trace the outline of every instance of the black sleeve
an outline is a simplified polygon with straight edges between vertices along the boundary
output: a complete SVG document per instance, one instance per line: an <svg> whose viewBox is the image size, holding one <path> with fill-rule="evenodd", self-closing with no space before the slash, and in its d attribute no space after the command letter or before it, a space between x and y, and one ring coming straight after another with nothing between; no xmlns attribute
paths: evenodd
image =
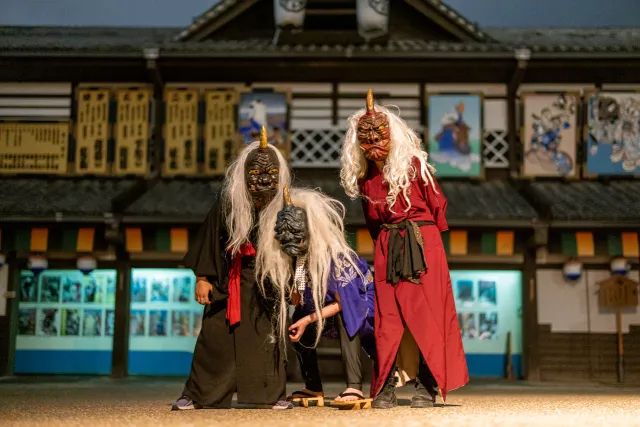
<svg viewBox="0 0 640 427"><path fill-rule="evenodd" d="M227 242L227 236L222 209L219 195L216 201L207 215L205 220L197 232L191 244L187 253L183 258L183 262L186 267L192 269L196 276L206 276L208 281L214 285L213 296L214 299L221 299L226 297L227 291L227 260L225 247Z"/></svg>

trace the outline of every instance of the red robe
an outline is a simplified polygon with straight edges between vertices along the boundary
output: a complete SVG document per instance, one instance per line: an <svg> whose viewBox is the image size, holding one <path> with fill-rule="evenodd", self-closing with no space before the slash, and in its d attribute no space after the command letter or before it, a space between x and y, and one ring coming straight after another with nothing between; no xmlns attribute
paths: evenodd
<svg viewBox="0 0 640 427"><path fill-rule="evenodd" d="M405 322L439 387L444 399L448 391L461 387L468 382L468 372L459 328L446 256L440 233L449 229L445 216L447 201L439 187L437 194L431 185L426 185L420 176L412 180L409 197L412 206L405 212L407 204L400 193L394 206L395 214L390 211L386 202L388 187L376 166L370 163L367 176L360 183L361 194L365 196L363 203L366 220L375 243L374 269L376 299L375 322L377 361L372 380L371 396L375 397L381 390L392 367L405 329ZM420 226L424 244L424 254L428 271L420 276L420 285L402 280L395 285L387 282L386 273L389 231L379 227L383 224L398 223L406 219L417 221L432 221L436 224ZM413 163L419 171L417 158Z"/></svg>

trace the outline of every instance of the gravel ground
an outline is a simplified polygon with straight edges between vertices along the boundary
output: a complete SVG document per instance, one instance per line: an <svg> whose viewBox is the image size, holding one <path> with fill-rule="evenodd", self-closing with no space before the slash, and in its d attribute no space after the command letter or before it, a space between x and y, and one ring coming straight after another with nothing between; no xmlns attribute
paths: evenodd
<svg viewBox="0 0 640 427"><path fill-rule="evenodd" d="M399 390L400 406L391 410L338 411L332 408L297 408L287 411L237 408L226 410L203 410L171 412L170 405L182 388L182 380L171 379L130 378L123 380L114 380L107 378L70 377L47 378L21 377L17 378L0 378L0 425L92 425L136 425L237 426L328 426L371 427L394 426L465 426L481 427L486 426L640 426L640 388L588 384L576 385L518 382L474 382L462 389L451 393L446 405L428 409L412 409L408 406L412 391L409 386ZM326 386L327 395L334 396L342 390L342 384L329 382ZM289 391L300 388L301 384L290 384Z"/></svg>

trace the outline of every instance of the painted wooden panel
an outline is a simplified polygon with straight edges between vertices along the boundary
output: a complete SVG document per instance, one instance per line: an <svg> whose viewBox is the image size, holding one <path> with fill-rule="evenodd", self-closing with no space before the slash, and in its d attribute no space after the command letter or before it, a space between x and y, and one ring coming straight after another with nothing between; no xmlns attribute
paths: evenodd
<svg viewBox="0 0 640 427"><path fill-rule="evenodd" d="M69 123L63 122L61 123L0 123L0 173L42 173L63 174L67 172L67 162L69 127Z"/></svg>
<svg viewBox="0 0 640 427"><path fill-rule="evenodd" d="M205 92L205 123L204 127L205 165L204 170L209 174L222 174L232 154L234 138L236 137L236 118L235 111L238 100L238 96L236 91L228 90L213 90Z"/></svg>
<svg viewBox="0 0 640 427"><path fill-rule="evenodd" d="M116 89L117 111L115 138L115 146L114 173L120 175L130 174L143 175L148 172L148 146L150 135L150 125L149 120L151 95L151 89L141 87L137 88Z"/></svg>
<svg viewBox="0 0 640 427"><path fill-rule="evenodd" d="M187 175L195 174L197 170L198 113L198 89L185 89L173 88L165 90L165 101L166 111L163 174L168 175L174 175L178 174Z"/></svg>
<svg viewBox="0 0 640 427"><path fill-rule="evenodd" d="M76 140L75 167L76 173L104 174L108 172L107 165L107 157L109 134L109 105L110 93L108 89L101 88L97 89L88 88L77 90L77 114L75 134Z"/></svg>

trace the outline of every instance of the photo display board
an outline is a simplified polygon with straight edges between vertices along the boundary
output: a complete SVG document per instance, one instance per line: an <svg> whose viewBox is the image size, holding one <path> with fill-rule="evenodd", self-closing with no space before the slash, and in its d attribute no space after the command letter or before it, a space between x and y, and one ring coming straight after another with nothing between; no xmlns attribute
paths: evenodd
<svg viewBox="0 0 640 427"><path fill-rule="evenodd" d="M131 275L131 293L129 355L129 374L164 375L188 375L195 343L201 327L203 307L195 301L195 277L190 269L167 269L133 268Z"/></svg>
<svg viewBox="0 0 640 427"><path fill-rule="evenodd" d="M453 270L451 274L453 290L461 333L471 376L503 376L506 363L507 343L507 333L511 334L511 349L515 373L520 374L522 347L522 275L521 271L461 270Z"/></svg>
<svg viewBox="0 0 640 427"><path fill-rule="evenodd" d="M86 275L77 270L47 270L36 276L30 271L26 270L20 273L18 323L18 332L16 340L16 359L15 372L20 373L86 373L107 374L111 372L112 337L114 333L116 276L115 270L96 270Z"/></svg>

